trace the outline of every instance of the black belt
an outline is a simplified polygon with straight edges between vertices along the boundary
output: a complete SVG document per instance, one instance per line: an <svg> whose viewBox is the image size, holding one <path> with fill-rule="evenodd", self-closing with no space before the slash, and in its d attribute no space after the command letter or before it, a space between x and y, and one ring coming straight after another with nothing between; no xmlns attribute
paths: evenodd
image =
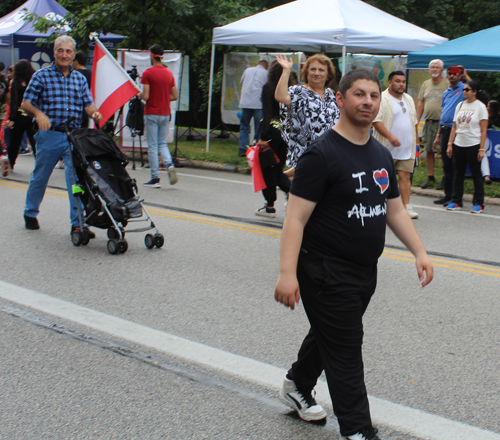
<svg viewBox="0 0 500 440"><path fill-rule="evenodd" d="M50 130L63 133L66 133L66 130L64 128L52 126L48 129Z"/></svg>
<svg viewBox="0 0 500 440"><path fill-rule="evenodd" d="M441 129L444 129L451 130L452 127L446 126L445 125L441 125Z"/></svg>
<svg viewBox="0 0 500 440"><path fill-rule="evenodd" d="M425 122L439 122L439 120L430 119L426 119Z"/></svg>

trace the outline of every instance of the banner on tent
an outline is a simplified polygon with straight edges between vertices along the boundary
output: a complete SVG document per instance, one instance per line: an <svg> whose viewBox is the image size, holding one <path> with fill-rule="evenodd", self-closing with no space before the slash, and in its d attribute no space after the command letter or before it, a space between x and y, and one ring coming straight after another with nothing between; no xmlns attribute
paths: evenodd
<svg viewBox="0 0 500 440"><path fill-rule="evenodd" d="M270 65L280 53L242 53L228 53L224 54L221 106L221 115L223 123L230 124L239 125L240 121L237 115L240 110L239 104L241 93L241 78L246 68L256 66L262 59L267 60ZM301 63L305 62L305 58L303 52L296 52L294 53L285 53L286 57L291 57L294 63L292 70L297 73L300 80L300 73Z"/></svg>
<svg viewBox="0 0 500 440"><path fill-rule="evenodd" d="M339 59L339 67L342 73L344 74L357 69L364 69L372 71L376 74L380 81L383 89L388 88L388 77L391 72L397 70L406 71L407 60L407 56L379 56L364 54L353 54L349 53L346 57L346 66L345 73L342 64L342 59Z"/></svg>
<svg viewBox="0 0 500 440"><path fill-rule="evenodd" d="M146 51L123 49L118 49L118 61L126 71L131 70L135 65L140 77L147 68L151 67L150 56L150 51ZM171 71L174 76L177 88L179 88L179 80L182 58L182 52L165 52L163 56L163 61ZM178 106L178 100L171 103L171 120L169 128L169 133L167 137L167 142L173 142L175 130L175 117ZM133 141L129 128L124 128L120 133L120 147L132 147ZM117 129L122 128L126 116L128 112L128 102L124 107ZM142 147L147 150L147 142L145 136L142 139ZM136 139L135 145L138 149L138 142ZM137 79L138 84L142 87L140 84L140 79Z"/></svg>
<svg viewBox="0 0 500 440"><path fill-rule="evenodd" d="M485 145L485 154L488 159L490 168L490 177L495 178L500 178L500 131L492 130L487 130L487 139Z"/></svg>
<svg viewBox="0 0 500 440"><path fill-rule="evenodd" d="M188 54L183 56L182 70L181 83L179 89L179 102L178 111L189 111L190 96L189 93L189 58Z"/></svg>

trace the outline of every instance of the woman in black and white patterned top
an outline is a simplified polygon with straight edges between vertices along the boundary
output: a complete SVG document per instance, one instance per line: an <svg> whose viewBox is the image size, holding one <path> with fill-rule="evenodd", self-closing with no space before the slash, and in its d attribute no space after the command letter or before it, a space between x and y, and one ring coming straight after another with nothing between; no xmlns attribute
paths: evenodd
<svg viewBox="0 0 500 440"><path fill-rule="evenodd" d="M332 62L326 55L317 54L308 58L301 72L301 76L306 81L304 86L299 85L288 87L288 82L293 63L291 59L287 60L286 56L281 55L276 58L283 68L283 73L276 89L275 96L276 100L281 103L281 107L282 136L288 145L287 160L287 166L292 167L287 173L291 178L298 160L311 142L329 129L338 121L340 113L337 104L334 91L330 87L335 81L335 72Z"/></svg>

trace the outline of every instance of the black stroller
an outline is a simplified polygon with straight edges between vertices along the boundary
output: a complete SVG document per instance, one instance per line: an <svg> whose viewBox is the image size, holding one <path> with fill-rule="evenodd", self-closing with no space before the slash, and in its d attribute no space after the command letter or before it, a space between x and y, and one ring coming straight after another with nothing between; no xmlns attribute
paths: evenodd
<svg viewBox="0 0 500 440"><path fill-rule="evenodd" d="M129 161L107 133L100 129L79 128L70 132L68 128L70 120L66 124L66 131L71 147L71 163L73 175L73 195L81 200L84 207L84 213L78 203L78 215L80 227L72 233L72 243L76 246L87 245L90 239L87 226L91 226L107 230L108 241L107 246L109 254L125 253L129 247L125 237L125 228L129 222L149 222L148 226L130 230L126 232L142 232L155 229L154 235L148 233L145 237L145 244L148 249L161 248L164 243L164 237L159 232L143 204L143 200L138 197L136 180L130 177L125 168Z"/></svg>

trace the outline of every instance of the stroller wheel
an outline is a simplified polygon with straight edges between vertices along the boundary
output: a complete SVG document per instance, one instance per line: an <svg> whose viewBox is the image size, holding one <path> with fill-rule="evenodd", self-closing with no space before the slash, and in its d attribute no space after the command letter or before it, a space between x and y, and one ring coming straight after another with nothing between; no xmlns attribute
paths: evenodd
<svg viewBox="0 0 500 440"><path fill-rule="evenodd" d="M85 229L81 234L82 240L81 244L83 245L87 245L89 243L90 239L88 232Z"/></svg>
<svg viewBox="0 0 500 440"><path fill-rule="evenodd" d="M118 241L118 248L120 253L125 253L128 249L128 244L126 240L124 239Z"/></svg>
<svg viewBox="0 0 500 440"><path fill-rule="evenodd" d="M145 237L145 244L148 249L152 249L155 245L155 240L153 236L154 235L148 234Z"/></svg>
<svg viewBox="0 0 500 440"><path fill-rule="evenodd" d="M119 250L119 248L117 240L114 239L110 239L107 244L107 248L109 253L113 255L117 254Z"/></svg>
<svg viewBox="0 0 500 440"><path fill-rule="evenodd" d="M107 231L107 235L109 239L117 239L117 241L120 237L120 235L118 232L114 227L110 227ZM121 232L123 237L125 236L125 232L124 228L120 227Z"/></svg>
<svg viewBox="0 0 500 440"><path fill-rule="evenodd" d="M154 235L154 243L157 248L161 248L163 246L164 242L164 237L163 235L158 233Z"/></svg>
<svg viewBox="0 0 500 440"><path fill-rule="evenodd" d="M74 246L79 246L83 243L83 239L82 234L79 230L77 231L73 231L72 236L71 234L71 239Z"/></svg>

